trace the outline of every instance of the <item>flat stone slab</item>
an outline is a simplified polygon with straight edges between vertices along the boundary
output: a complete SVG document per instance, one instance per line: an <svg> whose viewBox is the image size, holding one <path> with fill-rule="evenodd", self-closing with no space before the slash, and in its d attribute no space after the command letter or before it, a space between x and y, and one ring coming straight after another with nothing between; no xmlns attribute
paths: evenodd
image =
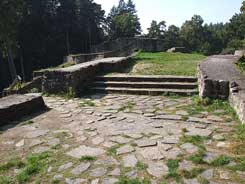
<svg viewBox="0 0 245 184"><path fill-rule="evenodd" d="M148 165L147 172L151 175L158 178L165 176L168 174L168 168L165 164L161 163L152 163Z"/></svg>
<svg viewBox="0 0 245 184"><path fill-rule="evenodd" d="M17 120L27 115L29 115L32 113L37 112L41 110L45 109L45 104L41 95L39 94L27 94L23 95L12 95L2 98L0 98L0 125L4 125L9 122L12 121Z"/></svg>
<svg viewBox="0 0 245 184"><path fill-rule="evenodd" d="M81 146L70 151L66 153L67 155L77 158L81 158L83 156L98 156L103 154L106 152L102 149L98 148L94 148L86 146L82 145L84 146Z"/></svg>

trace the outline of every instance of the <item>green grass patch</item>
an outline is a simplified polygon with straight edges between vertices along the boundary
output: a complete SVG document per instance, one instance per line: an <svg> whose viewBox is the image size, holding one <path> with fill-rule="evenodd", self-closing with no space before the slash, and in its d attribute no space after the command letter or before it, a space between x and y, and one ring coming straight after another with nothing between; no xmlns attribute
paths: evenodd
<svg viewBox="0 0 245 184"><path fill-rule="evenodd" d="M118 182L115 183L118 184L148 184L152 183L148 180L144 179L145 180L141 180L138 178L134 179L130 179L126 177L120 177Z"/></svg>
<svg viewBox="0 0 245 184"><path fill-rule="evenodd" d="M223 155L220 156L214 160L211 164L213 166L217 166L215 167L222 166L229 164L231 160L231 158L227 156Z"/></svg>
<svg viewBox="0 0 245 184"><path fill-rule="evenodd" d="M117 149L120 148L121 145L117 144L119 145L112 146L111 148L107 149L107 155L111 156L115 156L117 152Z"/></svg>
<svg viewBox="0 0 245 184"><path fill-rule="evenodd" d="M0 176L0 184L14 184L15 183L13 179L9 177L5 176Z"/></svg>
<svg viewBox="0 0 245 184"><path fill-rule="evenodd" d="M25 167L17 174L16 178L19 183L25 183L29 181L32 177L45 171L47 171L46 170L48 166L50 155L48 152L43 152L45 153L37 154L33 154L28 156L27 159Z"/></svg>
<svg viewBox="0 0 245 184"><path fill-rule="evenodd" d="M136 165L136 169L140 171L146 170L148 167L148 165L142 162L138 161Z"/></svg>
<svg viewBox="0 0 245 184"><path fill-rule="evenodd" d="M81 102L80 105L82 107L88 107L86 106L93 107L97 105L93 102L94 101L89 100L85 100Z"/></svg>
<svg viewBox="0 0 245 184"><path fill-rule="evenodd" d="M27 121L26 121L20 124L21 126L33 124L35 122L31 120Z"/></svg>
<svg viewBox="0 0 245 184"><path fill-rule="evenodd" d="M134 61L136 63L133 70L129 73L131 74L144 75L178 75L189 76L196 75L197 70L197 66L200 62L202 60L206 58L205 56L198 54L194 54L174 53L160 52L158 53L142 52L135 56Z"/></svg>
<svg viewBox="0 0 245 184"><path fill-rule="evenodd" d="M203 158L205 155L205 150L203 149L199 149L198 153L195 154L188 157L187 160L189 160L196 164L205 164L206 163L203 159Z"/></svg>
<svg viewBox="0 0 245 184"><path fill-rule="evenodd" d="M245 157L243 156L244 157L240 157L234 158L234 162L235 160L237 164L232 166L229 166L227 167L233 171L238 171L245 172Z"/></svg>
<svg viewBox="0 0 245 184"><path fill-rule="evenodd" d="M179 160L175 160L172 159L168 160L167 165L169 169L169 174L168 172L167 178L173 178L177 181L181 180L180 179L180 177L177 171L179 166Z"/></svg>
<svg viewBox="0 0 245 184"><path fill-rule="evenodd" d="M25 163L19 158L14 158L10 160L6 163L0 166L0 172L7 171L12 168L16 168L19 169L25 166Z"/></svg>
<svg viewBox="0 0 245 184"><path fill-rule="evenodd" d="M82 156L79 160L83 162L86 161L93 162L91 161L96 161L97 158L93 156Z"/></svg>
<svg viewBox="0 0 245 184"><path fill-rule="evenodd" d="M185 178L190 179L195 178L206 169L200 168L195 168L190 171L186 171L186 170L181 171L182 174Z"/></svg>
<svg viewBox="0 0 245 184"><path fill-rule="evenodd" d="M133 102L127 102L127 103L122 105L118 110L118 112L120 112L128 109L130 111L133 109L136 104Z"/></svg>
<svg viewBox="0 0 245 184"><path fill-rule="evenodd" d="M244 73L245 71L245 56L242 56L237 63L238 68Z"/></svg>

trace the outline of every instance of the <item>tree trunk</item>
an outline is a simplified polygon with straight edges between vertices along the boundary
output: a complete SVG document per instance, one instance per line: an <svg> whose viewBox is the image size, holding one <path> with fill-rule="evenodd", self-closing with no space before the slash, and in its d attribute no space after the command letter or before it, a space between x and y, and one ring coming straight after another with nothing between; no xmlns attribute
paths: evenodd
<svg viewBox="0 0 245 184"><path fill-rule="evenodd" d="M67 53L68 57L70 54L70 46L69 33L67 28L66 30L66 41Z"/></svg>
<svg viewBox="0 0 245 184"><path fill-rule="evenodd" d="M24 66L23 57L22 50L20 47L20 61L21 69L22 77L22 81L25 82L25 73Z"/></svg>
<svg viewBox="0 0 245 184"><path fill-rule="evenodd" d="M10 45L7 41L6 46L6 48L8 56L8 62L11 76L12 80L12 82L17 78L17 74L16 69L13 58L12 50Z"/></svg>

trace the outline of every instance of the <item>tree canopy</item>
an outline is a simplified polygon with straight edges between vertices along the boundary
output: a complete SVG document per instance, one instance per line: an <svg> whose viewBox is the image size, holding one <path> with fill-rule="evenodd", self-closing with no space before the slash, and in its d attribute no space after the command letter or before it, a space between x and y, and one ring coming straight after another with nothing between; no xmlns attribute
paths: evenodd
<svg viewBox="0 0 245 184"><path fill-rule="evenodd" d="M139 19L137 15L137 13L135 5L132 0L128 0L126 3L124 0L120 0L118 6L113 6L107 18L107 33L109 38L111 39L115 39L119 37L133 37L140 34L141 32L141 27Z"/></svg>

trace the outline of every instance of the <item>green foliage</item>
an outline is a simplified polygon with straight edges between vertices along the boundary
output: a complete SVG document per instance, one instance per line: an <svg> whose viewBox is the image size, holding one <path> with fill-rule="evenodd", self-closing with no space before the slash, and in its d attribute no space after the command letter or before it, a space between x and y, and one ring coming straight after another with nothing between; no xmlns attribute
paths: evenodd
<svg viewBox="0 0 245 184"><path fill-rule="evenodd" d="M203 158L205 155L205 150L201 149L199 149L198 153L195 154L188 157L188 161L189 160L196 164L205 164L205 160L204 162Z"/></svg>
<svg viewBox="0 0 245 184"><path fill-rule="evenodd" d="M81 102L80 105L81 107L85 107L88 106L93 107L97 105L92 101L90 100L85 100Z"/></svg>
<svg viewBox="0 0 245 184"><path fill-rule="evenodd" d="M138 16L137 17L137 12L135 8L135 5L132 0L128 0L127 4L124 0L120 0L118 6L113 6L107 18L107 31L109 34L109 38L114 39L120 37L133 37L136 35L140 34L141 30L141 28Z"/></svg>
<svg viewBox="0 0 245 184"><path fill-rule="evenodd" d="M24 168L17 174L16 178L19 183L25 183L28 181L35 175L45 171L47 168L49 160L50 154L46 152L43 152L45 153L29 155L27 158L27 162Z"/></svg>
<svg viewBox="0 0 245 184"><path fill-rule="evenodd" d="M0 184L14 184L15 183L12 178L10 178L6 176L0 176Z"/></svg>
<svg viewBox="0 0 245 184"><path fill-rule="evenodd" d="M179 165L179 160L174 160L170 159L169 161L168 159L167 165L169 169L169 174L168 172L167 178L176 178L174 179L179 180L179 176L180 177L178 173L177 172Z"/></svg>
<svg viewBox="0 0 245 184"><path fill-rule="evenodd" d="M29 121L26 121L20 124L23 125L21 126L33 124L35 122L31 120L27 120Z"/></svg>
<svg viewBox="0 0 245 184"><path fill-rule="evenodd" d="M141 180L137 178L135 179L131 179L124 177L120 177L118 182L115 183L118 184L150 184L150 181L146 180L141 181Z"/></svg>
<svg viewBox="0 0 245 184"><path fill-rule="evenodd" d="M136 165L137 170L142 171L142 170L146 170L148 166L146 166L148 165L142 162L138 161Z"/></svg>
<svg viewBox="0 0 245 184"><path fill-rule="evenodd" d="M182 174L184 177L189 179L197 177L200 173L201 173L206 169L200 168L195 168L190 171L184 170L183 169Z"/></svg>
<svg viewBox="0 0 245 184"><path fill-rule="evenodd" d="M115 156L118 148L120 148L120 147L119 143L118 145L113 146L107 150L107 155L114 156Z"/></svg>
<svg viewBox="0 0 245 184"><path fill-rule="evenodd" d="M204 145L203 147L204 140L207 138L199 136L198 135L196 136L184 136L181 138L181 142L184 143L191 143L196 146L202 149L203 149Z"/></svg>
<svg viewBox="0 0 245 184"><path fill-rule="evenodd" d="M80 161L84 162L85 161L91 161L89 162L94 161L98 158L91 156L82 156L80 159Z"/></svg>
<svg viewBox="0 0 245 184"><path fill-rule="evenodd" d="M245 157L239 157L234 159L237 163L237 164L232 166L228 166L228 168L234 171L240 171L245 172Z"/></svg>
<svg viewBox="0 0 245 184"><path fill-rule="evenodd" d="M0 166L0 172L6 171L12 168L16 168L19 169L23 167L24 165L25 167L25 163L19 158L16 158L12 159L6 163Z"/></svg>
<svg viewBox="0 0 245 184"><path fill-rule="evenodd" d="M151 38L154 38L163 39L164 37L166 26L166 22L164 21L159 22L161 23L156 23L158 22L153 20L151 24L151 26L152 27L148 28L148 34L147 36Z"/></svg>
<svg viewBox="0 0 245 184"><path fill-rule="evenodd" d="M126 109L130 110L130 111L134 108L135 104L134 102L127 102L127 103L121 106L118 110L119 112L122 111L126 110Z"/></svg>
<svg viewBox="0 0 245 184"><path fill-rule="evenodd" d="M237 64L238 66L242 72L245 72L245 56L242 56L239 60Z"/></svg>
<svg viewBox="0 0 245 184"><path fill-rule="evenodd" d="M157 53L141 52L141 53L137 55L134 59L136 61L136 65L134 66L134 70L130 72L130 74L143 75L178 75L191 76L196 75L197 67L197 66L201 60L205 59L205 56L198 54L193 54L173 53L169 53L163 52Z"/></svg>
<svg viewBox="0 0 245 184"><path fill-rule="evenodd" d="M227 156L223 155L220 156L214 160L211 164L211 165L216 166L223 166L229 164L231 160L231 158Z"/></svg>

